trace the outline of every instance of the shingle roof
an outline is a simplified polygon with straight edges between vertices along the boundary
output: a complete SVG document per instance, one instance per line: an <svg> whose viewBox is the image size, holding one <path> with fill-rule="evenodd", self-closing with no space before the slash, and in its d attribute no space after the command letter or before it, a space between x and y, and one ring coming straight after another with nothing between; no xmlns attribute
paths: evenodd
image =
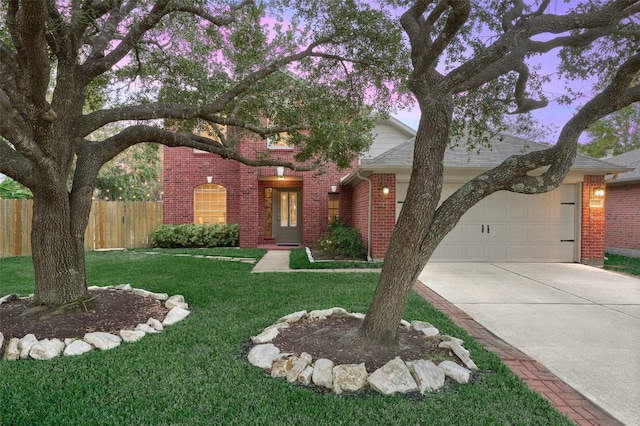
<svg viewBox="0 0 640 426"><path fill-rule="evenodd" d="M463 144L452 149L447 149L444 159L444 166L448 168L492 168L497 166L510 156L546 149L548 145L534 142L508 135L502 135L491 140L491 148L483 147L469 151ZM374 158L362 161L362 166L396 166L400 168L411 167L413 160L413 153L415 137ZM624 170L624 167L578 153L572 169L581 170L596 170L608 173Z"/></svg>
<svg viewBox="0 0 640 426"><path fill-rule="evenodd" d="M629 183L633 181L640 181L640 148L632 151L612 157L606 159L606 161L616 165L635 169L635 170L619 174L617 179L611 183Z"/></svg>

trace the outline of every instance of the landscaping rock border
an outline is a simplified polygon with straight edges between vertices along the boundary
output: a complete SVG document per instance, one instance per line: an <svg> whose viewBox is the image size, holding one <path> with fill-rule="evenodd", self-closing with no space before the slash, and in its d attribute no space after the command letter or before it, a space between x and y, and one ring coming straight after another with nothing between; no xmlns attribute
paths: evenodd
<svg viewBox="0 0 640 426"><path fill-rule="evenodd" d="M249 363L264 370L273 377L285 377L290 384L296 382L306 386L315 386L330 390L337 394L359 392L367 388L374 390L384 395L415 392L423 393L439 390L445 383L445 376L461 384L469 383L472 371L479 369L470 356L470 352L463 347L463 341L457 338L440 334L437 328L428 323L420 321L407 322L403 320L400 325L422 332L426 336L440 336L442 341L438 347L449 349L467 368L451 361L442 361L438 366L429 360L412 360L406 362L397 357L369 375L364 363L356 364L335 365L332 360L321 358L313 361L311 355L305 352L300 354L282 353L272 342L278 335L280 331L305 318L314 318L320 321L332 316L342 318L346 316L361 319L366 316L361 313L351 313L342 308L337 308L295 312L281 318L274 324L266 328L259 334L251 338L253 345L248 354Z"/></svg>
<svg viewBox="0 0 640 426"><path fill-rule="evenodd" d="M155 293L143 289L133 288L129 283L115 286L90 286L87 290L112 290L127 291L140 296L153 298L165 302L165 307L169 310L163 321L151 317L146 323L138 324L134 330L122 329L118 335L102 332L96 332L86 333L83 338L49 339L45 338L38 341L32 333L20 338L12 338L4 345L4 336L0 331L0 359L11 361L34 359L44 360L64 356L72 356L84 354L96 348L102 350L108 350L119 346L123 340L128 343L138 341L147 334L161 333L167 327L187 317L190 313L187 303L182 295L174 295L170 297L165 293ZM0 305L20 297L16 294L11 294L0 298ZM25 298L33 297L32 294Z"/></svg>

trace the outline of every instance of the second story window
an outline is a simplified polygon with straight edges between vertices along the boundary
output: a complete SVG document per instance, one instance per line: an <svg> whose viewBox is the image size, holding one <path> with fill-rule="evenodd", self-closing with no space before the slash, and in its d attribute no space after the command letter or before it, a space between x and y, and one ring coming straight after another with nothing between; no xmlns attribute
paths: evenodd
<svg viewBox="0 0 640 426"><path fill-rule="evenodd" d="M294 146L291 142L291 137L287 132L283 132L271 136L267 138L267 149L293 149ZM267 127L276 125L272 122L270 123L268 119L266 123Z"/></svg>

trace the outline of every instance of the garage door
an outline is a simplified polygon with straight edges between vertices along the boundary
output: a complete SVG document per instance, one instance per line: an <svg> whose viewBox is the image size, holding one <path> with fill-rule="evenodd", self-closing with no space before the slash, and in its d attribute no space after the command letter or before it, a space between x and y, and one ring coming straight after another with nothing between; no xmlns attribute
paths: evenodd
<svg viewBox="0 0 640 426"><path fill-rule="evenodd" d="M562 186L549 193L534 195L517 194L501 191L483 200L466 213L451 233L446 236L433 255L431 260L444 261L566 262L574 262L577 241L576 232L576 221L577 189L575 184ZM399 214L409 184L400 182L397 184L398 204L396 213ZM446 184L443 190L443 197L447 197L455 191L460 185Z"/></svg>

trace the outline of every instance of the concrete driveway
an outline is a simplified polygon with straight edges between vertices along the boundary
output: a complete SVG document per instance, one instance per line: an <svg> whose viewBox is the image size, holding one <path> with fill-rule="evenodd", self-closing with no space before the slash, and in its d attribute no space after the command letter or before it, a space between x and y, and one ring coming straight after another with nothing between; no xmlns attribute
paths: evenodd
<svg viewBox="0 0 640 426"><path fill-rule="evenodd" d="M562 380L617 419L628 425L640 425L640 279L626 276L579 264L483 263L443 263L433 262L428 264L419 278L421 282L464 311L491 332L541 363Z"/></svg>

